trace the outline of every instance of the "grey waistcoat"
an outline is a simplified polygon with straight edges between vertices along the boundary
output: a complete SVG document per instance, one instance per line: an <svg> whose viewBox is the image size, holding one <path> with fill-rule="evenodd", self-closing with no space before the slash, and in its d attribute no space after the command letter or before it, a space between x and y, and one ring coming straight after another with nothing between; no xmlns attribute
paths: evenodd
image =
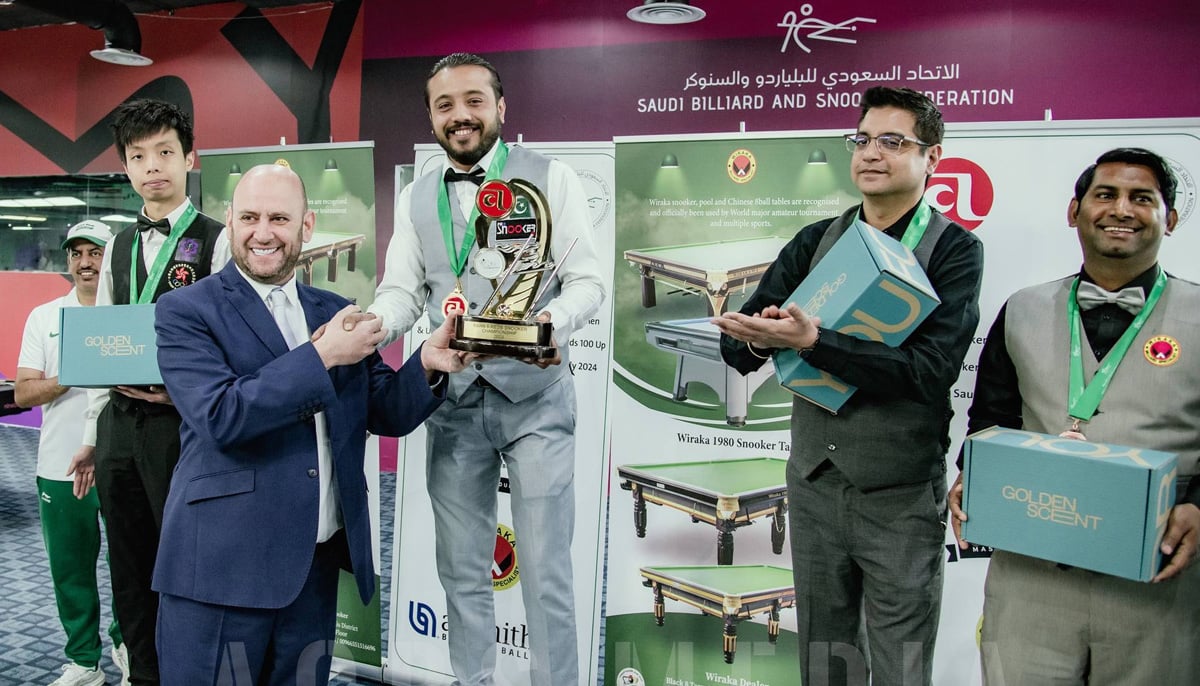
<svg viewBox="0 0 1200 686"><path fill-rule="evenodd" d="M853 485L864 491L929 480L944 473L951 411L948 388L945 402L937 405L927 405L903 398L882 398L859 391L835 415L799 397L793 400L791 428L791 459L798 462L803 476L807 477L827 458ZM954 225L943 215L935 210L925 233L913 252L922 268L927 270L930 257L941 235ZM857 205L833 221L814 254L810 266L815 266L856 218L859 210Z"/></svg>
<svg viewBox="0 0 1200 686"><path fill-rule="evenodd" d="M455 286L456 280L451 267L437 213L438 184L443 183L442 169L438 169L420 177L415 183L411 200L411 218L420 242L430 294L427 307L433 327L440 326L444 319L441 309L442 302ZM543 369L511 359L499 358L476 363L460 373L450 375L449 395L456 400L480 374L513 402L518 402L547 387L569 372L569 351L565 344L560 350L563 363ZM508 158L501 177L505 179L520 178L528 181L546 193L550 158L518 146L510 146ZM463 290L468 301L470 314L477 314L494 291L491 282L475 274L469 258L461 278ZM453 192L450 199L455 246L461 248L467 218L463 216ZM561 292L561 285L556 275L540 302L543 306Z"/></svg>
<svg viewBox="0 0 1200 686"><path fill-rule="evenodd" d="M1184 480L1197 473L1200 456L1200 348L1200 285L1170 277L1162 296L1118 367L1094 417L1080 429L1092 441L1179 453L1179 476ZM1069 331L1065 315L1072 277L1061 280L1024 289L1011 297L1006 308L1005 343L1018 373L1024 430L1058 435L1068 427ZM1173 338L1180 352L1176 361L1168 366L1158 366L1147 361L1144 348L1149 340L1160 335ZM1085 382L1091 380L1100 365L1084 340L1082 354Z"/></svg>

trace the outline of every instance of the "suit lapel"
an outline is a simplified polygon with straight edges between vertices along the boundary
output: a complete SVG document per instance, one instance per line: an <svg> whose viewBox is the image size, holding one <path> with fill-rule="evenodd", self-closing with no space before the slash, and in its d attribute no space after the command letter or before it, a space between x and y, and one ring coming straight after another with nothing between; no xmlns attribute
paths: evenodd
<svg viewBox="0 0 1200 686"><path fill-rule="evenodd" d="M305 316L307 329L310 334L322 325L328 322L336 312L330 312L324 299L317 297L317 291L301 283L297 283L297 291Z"/></svg>
<svg viewBox="0 0 1200 686"><path fill-rule="evenodd" d="M227 300L232 308L243 320L247 326L261 342L266 347L277 357L289 351L288 347L266 305L253 289L236 270L234 264L231 260L219 274Z"/></svg>

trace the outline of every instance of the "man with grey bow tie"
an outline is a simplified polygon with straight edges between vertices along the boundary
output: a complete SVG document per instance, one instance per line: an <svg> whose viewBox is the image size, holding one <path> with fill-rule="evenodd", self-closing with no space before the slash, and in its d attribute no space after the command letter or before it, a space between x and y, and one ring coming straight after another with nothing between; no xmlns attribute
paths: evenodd
<svg viewBox="0 0 1200 686"><path fill-rule="evenodd" d="M1172 509L1161 548L1166 562L1149 585L1000 550L992 556L986 583L981 651L985 684L1195 684L1200 677L1200 567L1195 562L1200 521L1200 377L1200 317L1200 286L1168 275L1157 263L1162 240L1176 229L1175 179L1163 157L1141 148L1119 148L1103 154L1079 176L1066 218L1077 231L1084 258L1080 274L1021 290L1006 301L991 329L981 355L968 432L994 425L1177 453L1179 457L1178 504ZM1089 384L1108 384L1097 407L1068 401L1069 376L1073 369ZM960 546L963 520L961 475L949 494L952 521Z"/></svg>

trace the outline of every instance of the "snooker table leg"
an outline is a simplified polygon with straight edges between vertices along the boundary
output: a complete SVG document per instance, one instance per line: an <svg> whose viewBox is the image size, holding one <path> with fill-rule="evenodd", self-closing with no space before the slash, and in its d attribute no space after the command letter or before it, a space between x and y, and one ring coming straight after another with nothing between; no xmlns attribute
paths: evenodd
<svg viewBox="0 0 1200 686"><path fill-rule="evenodd" d="M773 518L773 523L771 533L772 550L777 555L782 554L784 541L787 527L786 512L786 501L782 500L776 508Z"/></svg>
<svg viewBox="0 0 1200 686"><path fill-rule="evenodd" d="M642 304L644 308L651 308L656 306L656 298L654 281L651 276L648 269L643 267L641 270L641 294Z"/></svg>
<svg viewBox="0 0 1200 686"><path fill-rule="evenodd" d="M716 524L718 533L717 536L717 565L731 565L733 561L734 549L733 533L735 526L731 520L726 520L718 519Z"/></svg>
<svg viewBox="0 0 1200 686"><path fill-rule="evenodd" d="M736 620L732 615L725 615L724 620L723 640L724 656L725 663L732 664L735 656L737 639Z"/></svg>
<svg viewBox="0 0 1200 686"><path fill-rule="evenodd" d="M661 584L653 583L654 601L654 613L656 625L660 626L664 625L665 604Z"/></svg>
<svg viewBox="0 0 1200 686"><path fill-rule="evenodd" d="M647 510L644 496L640 487L636 483L633 487L634 510L633 514L636 536L639 538L644 538L646 533L647 517Z"/></svg>
<svg viewBox="0 0 1200 686"><path fill-rule="evenodd" d="M777 643L779 633L780 621L779 605L777 601L772 606L769 616L768 625L768 639L770 643Z"/></svg>

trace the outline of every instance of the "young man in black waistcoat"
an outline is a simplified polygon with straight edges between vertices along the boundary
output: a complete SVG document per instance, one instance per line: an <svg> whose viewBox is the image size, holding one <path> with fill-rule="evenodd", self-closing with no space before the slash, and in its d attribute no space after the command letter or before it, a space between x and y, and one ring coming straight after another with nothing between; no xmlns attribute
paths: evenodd
<svg viewBox="0 0 1200 686"><path fill-rule="evenodd" d="M835 414L797 397L793 402L791 451L786 474L801 665L804 684L865 685L930 684L941 603L946 513L946 452L949 448L950 392L979 321L978 301L983 262L982 242L924 202L924 190L942 155L943 119L927 96L907 88L874 87L864 92L857 132L846 135L853 181L864 201L840 216L804 227L782 251L742 310L713 320L722 329L722 358L744 374L770 362L770 354L796 355L859 389ZM781 307L840 233L857 219L909 245L940 298L940 303L903 343L895 347L826 328L795 305Z"/></svg>
<svg viewBox="0 0 1200 686"><path fill-rule="evenodd" d="M180 417L162 386L136 387L90 390L83 446L74 459L77 497L96 484L106 525L115 608L130 655L130 684L157 684L159 680L155 636L158 596L150 587L169 482L180 452ZM223 223L199 213L186 195L187 174L195 164L191 116L175 105L158 100L129 101L116 110L112 124L117 151L129 180L144 203L136 223L117 234L107 250L101 267L96 306L153 303L165 292L191 284L223 267L231 255Z"/></svg>

